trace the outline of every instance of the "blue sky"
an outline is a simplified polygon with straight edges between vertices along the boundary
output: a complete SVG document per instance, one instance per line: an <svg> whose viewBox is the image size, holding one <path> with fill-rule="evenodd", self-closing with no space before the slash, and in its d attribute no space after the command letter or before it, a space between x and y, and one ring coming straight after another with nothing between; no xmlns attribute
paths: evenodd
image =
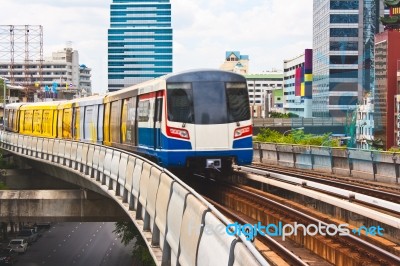
<svg viewBox="0 0 400 266"><path fill-rule="evenodd" d="M224 61L225 51L230 50L239 51L250 58L250 73L257 73L274 69L282 70L283 60L295 57L303 52L305 48L312 48L312 0L302 0L290 1L290 5L282 0L211 0L171 0L172 6L172 23L174 31L174 71L205 67L218 68ZM72 48L79 51L80 63L92 68L93 92L105 92L107 88L107 30L109 26L109 8L111 0L2 0L2 25L42 25L44 33L44 56L50 56L51 52L64 48L67 42L72 42Z"/></svg>

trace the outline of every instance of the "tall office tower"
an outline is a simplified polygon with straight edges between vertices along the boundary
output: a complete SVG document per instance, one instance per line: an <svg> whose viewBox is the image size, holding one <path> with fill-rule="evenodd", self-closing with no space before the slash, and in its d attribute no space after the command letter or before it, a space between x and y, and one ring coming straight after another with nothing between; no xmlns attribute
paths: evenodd
<svg viewBox="0 0 400 266"><path fill-rule="evenodd" d="M171 13L171 5L169 0L113 0L110 9L110 27L108 31L108 90L113 91L164 75L172 72L172 40Z"/></svg>
<svg viewBox="0 0 400 266"><path fill-rule="evenodd" d="M313 9L313 78L313 116L320 117L345 117L355 109L357 103L362 101L364 94L374 89L374 35L383 30L379 23L379 17L384 14L383 0L314 0Z"/></svg>

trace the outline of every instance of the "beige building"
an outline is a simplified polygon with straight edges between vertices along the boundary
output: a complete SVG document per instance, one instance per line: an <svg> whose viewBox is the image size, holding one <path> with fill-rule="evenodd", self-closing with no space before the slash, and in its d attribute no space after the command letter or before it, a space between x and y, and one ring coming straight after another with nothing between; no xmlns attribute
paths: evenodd
<svg viewBox="0 0 400 266"><path fill-rule="evenodd" d="M222 70L229 71L245 75L249 73L248 72L249 59L248 55L241 55L239 51L227 51L225 56L225 60L223 64L221 65L220 69Z"/></svg>
<svg viewBox="0 0 400 266"><path fill-rule="evenodd" d="M53 52L51 57L44 58L43 62L33 61L27 64L24 62L14 62L11 68L11 62L0 62L0 76L9 80L11 86L12 85L25 87L17 95L13 95L10 91L8 102L14 102L13 96L18 97L24 102L41 101L37 98L48 98L47 92L51 91L55 85L59 95L59 97L70 98L75 95L88 94L90 95L92 90L91 85L91 68L79 63L79 52L69 47L59 51ZM29 76L29 80L25 79Z"/></svg>

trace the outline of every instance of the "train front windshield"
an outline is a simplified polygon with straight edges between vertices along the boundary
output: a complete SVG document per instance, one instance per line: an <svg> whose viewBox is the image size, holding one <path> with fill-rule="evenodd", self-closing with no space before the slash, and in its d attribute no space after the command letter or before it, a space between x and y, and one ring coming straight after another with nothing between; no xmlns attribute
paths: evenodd
<svg viewBox="0 0 400 266"><path fill-rule="evenodd" d="M250 119L250 112L247 88L246 83L206 82L195 82L191 83L177 83L167 84L168 116L169 121L186 123L205 124L220 124L237 122Z"/></svg>

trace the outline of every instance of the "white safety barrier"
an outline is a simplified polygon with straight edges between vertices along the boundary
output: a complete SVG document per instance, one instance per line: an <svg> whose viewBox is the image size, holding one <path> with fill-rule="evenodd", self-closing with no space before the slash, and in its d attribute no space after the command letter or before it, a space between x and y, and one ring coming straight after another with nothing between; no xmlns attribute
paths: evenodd
<svg viewBox="0 0 400 266"><path fill-rule="evenodd" d="M67 141L65 142L64 155L64 165L68 167L72 166L71 165L71 151L72 143L71 141Z"/></svg>
<svg viewBox="0 0 400 266"><path fill-rule="evenodd" d="M121 155L118 167L118 173L117 180L116 195L119 196L124 196L124 187L126 178L126 174L128 162L129 155L125 153L121 153ZM126 202L126 199L124 199L124 202Z"/></svg>
<svg viewBox="0 0 400 266"><path fill-rule="evenodd" d="M234 259L233 266L239 266L256 265L260 265L259 263L249 251L243 243L236 243L235 247L234 248Z"/></svg>
<svg viewBox="0 0 400 266"><path fill-rule="evenodd" d="M141 217L144 222L144 224L148 224L148 221L149 217L145 216L145 210L147 201L147 197L149 185L150 173L152 167L149 163L145 162L143 164L143 168L140 176L139 191L139 201L137 207L137 217Z"/></svg>
<svg viewBox="0 0 400 266"><path fill-rule="evenodd" d="M152 167L151 170L149 183L148 187L147 198L146 209L150 217L147 224L144 224L144 229L146 230L150 229L151 232L153 232L154 220L155 217L156 203L157 194L160 181L160 177L162 173L161 170L155 167Z"/></svg>
<svg viewBox="0 0 400 266"><path fill-rule="evenodd" d="M107 180L106 179L106 184L110 190L116 191L118 177L119 169L119 165L121 157L121 152L115 150L112 157L111 164L110 177L107 184Z"/></svg>
<svg viewBox="0 0 400 266"><path fill-rule="evenodd" d="M204 230L203 224L204 222L203 218L206 211L207 211L207 207L192 195L188 195L186 201L186 207L183 215L181 227L180 232L180 246L179 265L185 266L196 265L197 255L197 248L199 244L200 237Z"/></svg>
<svg viewBox="0 0 400 266"><path fill-rule="evenodd" d="M133 204L132 205L130 204L132 196L132 180L135 167L135 157L131 156L128 156L128 162L125 173L125 176L120 178L120 184L124 183L123 188L122 198L124 203L128 203L129 209L132 210L134 209ZM125 181L123 183L122 179L123 180Z"/></svg>
<svg viewBox="0 0 400 266"><path fill-rule="evenodd" d="M65 161L65 146L66 144L64 140L60 140L58 146L58 160L57 162L62 165L64 165Z"/></svg>
<svg viewBox="0 0 400 266"><path fill-rule="evenodd" d="M177 265L178 255L179 250L180 232L182 220L183 213L185 206L186 197L190 192L177 183L172 184L172 193L168 208L167 217L167 224L168 228L167 232L166 239L171 249L171 265Z"/></svg>
<svg viewBox="0 0 400 266"><path fill-rule="evenodd" d="M98 146L90 145L88 148L87 157L87 161L85 165L83 165L83 173L87 175L92 178L94 177L94 165L95 161L94 157L95 147L97 147ZM97 159L96 157L96 163L97 161L98 157Z"/></svg>
<svg viewBox="0 0 400 266"><path fill-rule="evenodd" d="M102 178L100 179L103 185L106 185L110 190L110 183L111 169L111 165L114 151L111 149L106 149L105 154L103 165L103 171Z"/></svg>
<svg viewBox="0 0 400 266"><path fill-rule="evenodd" d="M84 145L82 144L74 143L77 145L73 148L76 149L76 156L75 160L73 160L72 164L72 168L75 168L73 169L81 171L80 169L82 161L83 151L83 149Z"/></svg>
<svg viewBox="0 0 400 266"><path fill-rule="evenodd" d="M86 165L89 163L88 158L89 149L89 145L85 143L86 144L80 145L78 147L78 152L80 151L81 153L81 155L80 160L77 160L77 164L78 164L77 170L85 174L89 174L86 171ZM81 151L79 148L79 147L82 147Z"/></svg>
<svg viewBox="0 0 400 266"><path fill-rule="evenodd" d="M139 194L140 179L142 171L143 161L139 159L136 159L135 161L135 165L131 181L131 187L130 196L128 202L131 207L133 210L137 210L137 206Z"/></svg>
<svg viewBox="0 0 400 266"><path fill-rule="evenodd" d="M77 158L78 154L77 156L78 143L77 142L73 142L71 143L70 154L70 158L69 158L71 162L70 163L70 167L71 167L76 170L76 164L77 166L76 162Z"/></svg>
<svg viewBox="0 0 400 266"><path fill-rule="evenodd" d="M26 150L25 154L31 156L32 154L32 138L33 137L29 136L27 138Z"/></svg>
<svg viewBox="0 0 400 266"><path fill-rule="evenodd" d="M229 265L230 258L231 254L231 247L236 238L225 233L225 226L214 214L210 213L206 213L204 226L205 230L202 235L200 241L198 248L197 263L199 265Z"/></svg>
<svg viewBox="0 0 400 266"><path fill-rule="evenodd" d="M100 147L100 149L98 157L97 173L96 177L96 181L100 181L102 185L103 184L104 179L103 178L105 174L104 168L105 166L105 161L106 153L107 149L104 147Z"/></svg>
<svg viewBox="0 0 400 266"><path fill-rule="evenodd" d="M36 151L37 149L36 157L38 158L42 158L43 145L44 139L40 138L38 139L37 140L37 147Z"/></svg>
<svg viewBox="0 0 400 266"><path fill-rule="evenodd" d="M242 243L238 237L229 235L224 231L228 220L219 213L213 206L206 202L203 198L168 171L143 158L131 153L109 147L94 144L56 139L30 137L7 132L0 132L0 147L21 156L40 161L46 164L56 165L64 170L73 172L90 182L95 184L117 202L126 212L140 231L148 246L157 265L233 265L237 266L246 265L267 265L260 254ZM54 167L49 170L54 172Z"/></svg>

